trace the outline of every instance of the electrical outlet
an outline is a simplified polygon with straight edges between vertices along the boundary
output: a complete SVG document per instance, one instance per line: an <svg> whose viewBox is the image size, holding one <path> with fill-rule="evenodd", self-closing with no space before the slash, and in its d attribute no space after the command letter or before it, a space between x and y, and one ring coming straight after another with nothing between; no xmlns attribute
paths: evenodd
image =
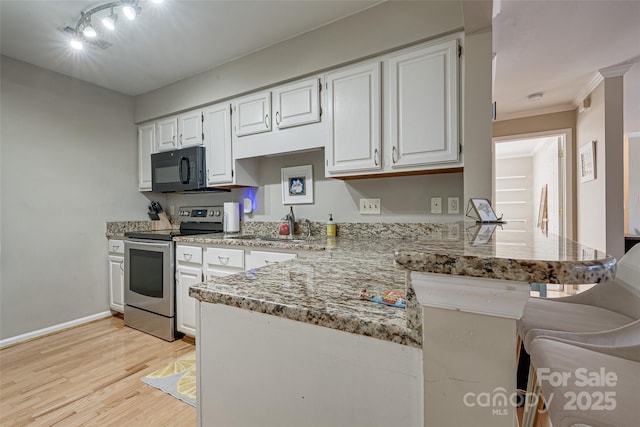
<svg viewBox="0 0 640 427"><path fill-rule="evenodd" d="M459 214L459 198L457 197L448 197L448 214Z"/></svg>
<svg viewBox="0 0 640 427"><path fill-rule="evenodd" d="M367 215L380 215L380 199L360 199L360 214Z"/></svg>
<svg viewBox="0 0 640 427"><path fill-rule="evenodd" d="M441 214L442 212L442 198L440 197L432 197L431 200L431 213L434 214Z"/></svg>

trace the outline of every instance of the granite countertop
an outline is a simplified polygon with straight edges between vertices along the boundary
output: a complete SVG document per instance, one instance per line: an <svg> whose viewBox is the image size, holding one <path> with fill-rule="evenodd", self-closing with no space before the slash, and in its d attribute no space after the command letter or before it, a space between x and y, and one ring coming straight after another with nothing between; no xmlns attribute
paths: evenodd
<svg viewBox="0 0 640 427"><path fill-rule="evenodd" d="M615 278L616 261L613 257L565 238L550 234L546 235L539 229L525 228L518 224L490 225L479 226L474 223L463 223L464 231L455 238L451 236L447 239L432 237L401 243L395 251L395 260L398 265L413 271L497 279L535 283L570 284L587 284L604 282Z"/></svg>
<svg viewBox="0 0 640 427"><path fill-rule="evenodd" d="M247 234L225 236L218 234L175 237L175 242L221 246L237 246L312 251L299 258L198 284L190 287L190 295L203 301L228 305L421 348L421 312L409 280L409 270L436 273L540 283L599 283L615 276L615 259L605 254L566 239L544 234L538 229L528 230L512 224L479 227L472 223L457 222L449 224L373 224L367 227L363 224L350 224L340 228L341 236L336 238L316 237L300 243L249 240ZM396 308L359 299L361 289L367 289L370 294L379 295L388 290L407 290L407 309ZM242 230L251 234L266 235L274 229L271 224L253 224L254 229ZM118 223L111 228L114 233L121 230Z"/></svg>
<svg viewBox="0 0 640 427"><path fill-rule="evenodd" d="M223 304L362 335L421 348L421 333L407 325L406 310L359 299L360 290L365 289L370 293L378 295L389 289L404 290L406 285L406 273L394 267L390 251L384 256L372 254L366 257L344 257L331 250L268 266L194 285L190 289L190 295L203 301Z"/></svg>

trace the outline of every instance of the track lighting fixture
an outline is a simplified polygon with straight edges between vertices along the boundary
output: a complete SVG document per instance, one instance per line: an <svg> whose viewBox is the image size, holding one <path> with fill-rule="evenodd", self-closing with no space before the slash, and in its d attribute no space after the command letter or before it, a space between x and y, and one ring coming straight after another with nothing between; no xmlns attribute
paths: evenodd
<svg viewBox="0 0 640 427"><path fill-rule="evenodd" d="M92 19L99 20L106 29L110 31L115 31L118 18L118 12L120 12L130 21L134 20L141 14L140 0L118 0L99 5L87 11L82 11L75 27L68 27L62 28L65 32L71 34L70 45L73 49L82 50L86 43L95 45L95 42L89 40L94 39L98 36L98 32L92 23ZM158 4L163 2L163 0L151 0L152 3ZM108 43L102 42L108 46Z"/></svg>

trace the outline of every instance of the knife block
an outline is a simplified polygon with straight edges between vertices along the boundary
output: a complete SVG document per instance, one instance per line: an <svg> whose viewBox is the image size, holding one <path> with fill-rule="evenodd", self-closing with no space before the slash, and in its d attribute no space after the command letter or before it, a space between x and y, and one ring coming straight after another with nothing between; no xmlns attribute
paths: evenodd
<svg viewBox="0 0 640 427"><path fill-rule="evenodd" d="M159 214L158 212L159 220L152 220L151 223L151 229L152 231L161 230L169 230L173 228L172 225L165 212L160 212Z"/></svg>

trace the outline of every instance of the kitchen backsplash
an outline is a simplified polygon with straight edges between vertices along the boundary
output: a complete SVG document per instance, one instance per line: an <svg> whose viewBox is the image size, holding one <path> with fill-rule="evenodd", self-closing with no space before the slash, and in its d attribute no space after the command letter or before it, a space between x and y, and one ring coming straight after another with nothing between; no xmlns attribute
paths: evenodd
<svg viewBox="0 0 640 427"><path fill-rule="evenodd" d="M337 223L337 235L342 237L386 239L395 238L418 238L428 236L438 232L451 231L451 227L460 227L459 223L446 223L442 224L434 223L347 223ZM122 237L126 231L147 231L151 229L151 221L122 221L118 222L107 222L106 237ZM255 235L275 235L279 222L266 222L252 221L250 222L241 222L241 233ZM326 236L326 224L322 222L311 222L311 236ZM295 228L295 234L304 236L308 233L306 223L298 221ZM173 229L179 228L179 221L172 221Z"/></svg>

